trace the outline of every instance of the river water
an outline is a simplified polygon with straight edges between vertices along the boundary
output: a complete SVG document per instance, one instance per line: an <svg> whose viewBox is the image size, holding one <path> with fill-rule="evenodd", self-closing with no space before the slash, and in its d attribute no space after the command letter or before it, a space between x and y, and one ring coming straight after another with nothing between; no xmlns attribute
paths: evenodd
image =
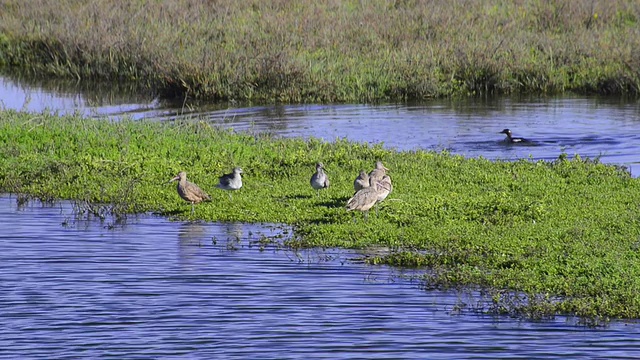
<svg viewBox="0 0 640 360"><path fill-rule="evenodd" d="M178 223L149 215L130 218L125 225L76 218L69 202L44 205L34 201L19 207L15 198L5 195L0 198L0 358L12 359L47 358L322 358L635 358L640 357L640 325L616 321L605 328L585 328L568 319L534 322L479 314L469 309L458 311L456 306L471 299L453 292L424 291L401 270L365 265L353 260L359 254L328 249L294 253L271 244L263 248L255 241L287 232L279 226L240 224ZM0 78L0 103L4 108L64 113L77 112L90 116L149 118L167 122L180 117L204 116L217 124L243 130L272 132L284 136L319 137L329 140L341 137L403 149L444 149L467 156L482 156L494 159L553 159L563 152L591 157L600 156L604 162L628 166L635 177L640 171L637 150L640 144L640 104L630 101L591 98L470 100L462 102L443 101L418 104L386 105L323 105L263 106L166 104L150 95L127 95L108 89L84 90ZM535 146L506 145L499 131L506 127L535 141Z"/></svg>
<svg viewBox="0 0 640 360"><path fill-rule="evenodd" d="M240 358L244 359L355 358L367 359L418 358L626 358L640 356L640 326L615 322L606 328L585 328L561 318L544 322L520 321L506 317L479 315L471 311L454 311L460 299L455 293L422 290L397 270L381 266L365 266L351 260L358 254L328 250L294 253L272 245L262 248L254 241L276 235L284 230L272 226L240 224L178 223L147 215L132 218L122 225L75 217L71 204L64 202L47 205L34 202L19 207L15 198L3 195L0 199L0 218L4 227L0 237L0 356L7 359L100 358Z"/></svg>
<svg viewBox="0 0 640 360"><path fill-rule="evenodd" d="M563 153L591 158L599 157L602 162L626 166L636 178L640 173L640 102L636 99L571 97L555 98L508 98L431 101L417 104L353 105L297 105L241 106L237 104L193 105L187 102L176 105L164 103L148 95L128 95L112 88L96 87L90 91L57 87L48 83L36 82L24 83L0 77L0 107L40 112L46 109L60 113L78 112L89 116L145 118L166 121L182 118L207 118L211 123L243 130L268 132L287 137L317 137L330 141L340 137L360 142L377 143L400 150L428 149L444 150L470 157L511 160L525 158L553 160ZM524 137L532 141L532 145L506 144L504 134L498 134L505 128L510 128L515 136Z"/></svg>

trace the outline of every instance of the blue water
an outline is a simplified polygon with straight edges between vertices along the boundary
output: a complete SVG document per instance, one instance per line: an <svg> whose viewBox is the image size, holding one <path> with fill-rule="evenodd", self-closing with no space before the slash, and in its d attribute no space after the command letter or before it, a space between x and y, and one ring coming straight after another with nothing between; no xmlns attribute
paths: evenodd
<svg viewBox="0 0 640 360"><path fill-rule="evenodd" d="M38 112L51 111L63 114L77 112L85 115L118 118L125 116L135 119L156 119L160 121L169 121L177 119L208 119L211 123L244 131L268 132L287 137L317 137L330 141L340 138L369 143L382 143L386 146L402 150L426 149L435 150L446 150L469 157L511 160L524 158L553 160L563 153L591 158L599 157L602 162L627 166L634 177L640 175L640 103L636 100L624 100L617 98L578 97L514 99L508 98L431 101L417 104L346 105L292 105L246 106L232 103L215 105L182 103L176 105L165 103L149 96L123 94L118 88L107 88L102 92L92 90L54 87L36 83L25 83L0 76L0 107ZM505 135L498 133L505 128L510 128L515 136L524 137L534 141L534 146L507 145L504 141Z"/></svg>
<svg viewBox="0 0 640 360"><path fill-rule="evenodd" d="M273 244L263 247L256 241L289 231L274 225L179 223L148 215L128 219L127 225L74 218L72 205L63 201L49 206L34 202L18 208L15 198L0 197L0 359L59 358L267 358L271 359L330 358L394 359L401 358L640 358L640 325L616 321L606 328L583 328L570 319L536 322L479 314L469 309L457 310L461 302L474 303L477 299L453 292L424 291L401 270L368 265L352 260L361 254L334 250L311 250L297 254ZM149 95L129 95L116 88L84 86L82 90L35 83L25 83L0 76L0 107L37 112L73 113L114 118L155 119L165 121L202 118L241 131L268 132L287 137L345 138L404 150L423 149L447 150L464 156L511 160L521 158L554 159L565 151L569 156L600 157L603 162L627 166L635 177L640 175L640 105L637 101L594 98L558 98L433 101L419 104L349 105L284 105L264 106L167 104ZM504 142L503 127L534 141L534 146L511 146Z"/></svg>
<svg viewBox="0 0 640 360"><path fill-rule="evenodd" d="M272 244L262 249L255 240L277 236L288 229L266 225L183 223L147 215L129 219L125 225L75 218L70 203L44 205L34 201L19 208L15 199L5 195L0 200L0 359L120 358L241 359L387 359L410 358L448 359L469 358L640 358L640 325L616 322L605 328L584 328L562 318L545 322L520 321L510 318L477 314L470 310L456 311L454 306L467 298L452 292L426 291L400 271L381 266L367 266L355 260L359 254L326 249L295 253Z"/></svg>

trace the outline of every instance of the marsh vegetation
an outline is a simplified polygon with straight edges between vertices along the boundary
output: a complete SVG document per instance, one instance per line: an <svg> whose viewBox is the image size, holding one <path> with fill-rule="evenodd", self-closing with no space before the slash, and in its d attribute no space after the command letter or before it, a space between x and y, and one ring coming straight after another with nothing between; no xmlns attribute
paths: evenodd
<svg viewBox="0 0 640 360"><path fill-rule="evenodd" d="M69 0L1 0L0 5L0 65L29 73L82 80L93 79L131 82L141 87L155 88L166 96L230 100L301 102L366 102L493 94L555 94L564 92L637 95L640 88L640 35L638 31L640 4L634 0L588 1L555 0L491 1L444 0L346 1L263 1L203 0L186 2L175 0L157 2L112 0L97 2Z"/></svg>
<svg viewBox="0 0 640 360"><path fill-rule="evenodd" d="M370 263L429 268L428 285L434 287L460 287L490 291L496 311L533 317L573 314L592 319L640 318L640 183L621 168L561 154L556 161L493 161L430 151L400 151L342 140L330 143L315 139L282 139L263 134L241 133L215 127L199 119L170 123L61 117L5 111L0 115L0 191L43 199L73 199L89 204L114 204L109 210L120 214L153 212L179 219L279 223L294 225L294 235L285 245L292 247L390 248L389 255L369 258ZM378 159L383 161L393 181L394 190L380 206L379 215L370 214L368 221L355 222L344 206L353 193L353 182L361 169L371 170ZM210 194L212 201L198 204L192 214L190 205L179 197L174 186L166 183L180 171L188 171L189 178ZM243 187L230 198L216 187L219 175L238 165L243 168ZM331 186L318 194L308 183L318 161L322 162L331 178Z"/></svg>

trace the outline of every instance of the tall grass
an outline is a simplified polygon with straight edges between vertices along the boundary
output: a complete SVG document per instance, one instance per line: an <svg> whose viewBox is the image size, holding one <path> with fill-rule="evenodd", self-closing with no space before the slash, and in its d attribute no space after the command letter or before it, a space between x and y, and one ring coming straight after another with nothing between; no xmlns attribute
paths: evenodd
<svg viewBox="0 0 640 360"><path fill-rule="evenodd" d="M169 96L186 96L212 99L311 102L401 100L449 96L531 93L552 94L566 92L638 95L640 87L640 3L634 0L548 0L490 1L448 0L338 1L232 0L158 1L0 0L0 63L33 73L83 79L129 80L159 89Z"/></svg>

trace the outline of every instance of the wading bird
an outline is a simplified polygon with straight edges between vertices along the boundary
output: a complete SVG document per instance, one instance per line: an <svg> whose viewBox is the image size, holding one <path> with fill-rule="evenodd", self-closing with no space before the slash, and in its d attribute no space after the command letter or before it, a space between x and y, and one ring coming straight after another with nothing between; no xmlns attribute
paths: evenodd
<svg viewBox="0 0 640 360"><path fill-rule="evenodd" d="M203 201L210 201L210 196L201 189L195 184L191 182L187 181L187 177L186 172L182 171L178 173L179 174L168 182L179 181L177 187L177 191L180 197L186 201L190 202L192 206L192 215L194 212L194 205Z"/></svg>
<svg viewBox="0 0 640 360"><path fill-rule="evenodd" d="M368 211L377 203L380 190L389 190L380 182L371 182L369 187L364 188L355 193L353 197L348 200L346 206L347 211L351 211L355 210L363 212L364 219L368 221ZM354 222L356 220L354 215Z"/></svg>
<svg viewBox="0 0 640 360"><path fill-rule="evenodd" d="M393 188L392 181L391 183L391 178L387 175L385 175L380 182L379 182L381 186L379 188L377 193L378 195L377 201L375 206L376 212L376 217L378 214L378 204L386 199L388 195L392 192Z"/></svg>
<svg viewBox="0 0 640 360"><path fill-rule="evenodd" d="M386 171L390 170L386 168L381 161L377 161L375 169L368 173L370 183L377 182L381 181L384 176L386 175Z"/></svg>
<svg viewBox="0 0 640 360"><path fill-rule="evenodd" d="M315 189L319 196L319 190L322 189L328 188L330 184L329 179L327 175L324 171L323 163L316 163L316 172L311 176L310 183L313 189Z"/></svg>
<svg viewBox="0 0 640 360"><path fill-rule="evenodd" d="M498 133L506 134L507 138L505 140L509 143L530 143L530 140L524 139L526 138L512 137L512 133L510 129L504 129L500 132Z"/></svg>
<svg viewBox="0 0 640 360"><path fill-rule="evenodd" d="M220 176L218 185L215 187L225 190L232 191L239 190L242 186L242 180L241 175L244 171L239 167L235 167L231 173ZM232 200L231 193L228 193L230 200Z"/></svg>
<svg viewBox="0 0 640 360"><path fill-rule="evenodd" d="M354 180L354 188L355 192L357 192L362 189L370 186L369 178L368 174L363 170L361 170L358 177Z"/></svg>

